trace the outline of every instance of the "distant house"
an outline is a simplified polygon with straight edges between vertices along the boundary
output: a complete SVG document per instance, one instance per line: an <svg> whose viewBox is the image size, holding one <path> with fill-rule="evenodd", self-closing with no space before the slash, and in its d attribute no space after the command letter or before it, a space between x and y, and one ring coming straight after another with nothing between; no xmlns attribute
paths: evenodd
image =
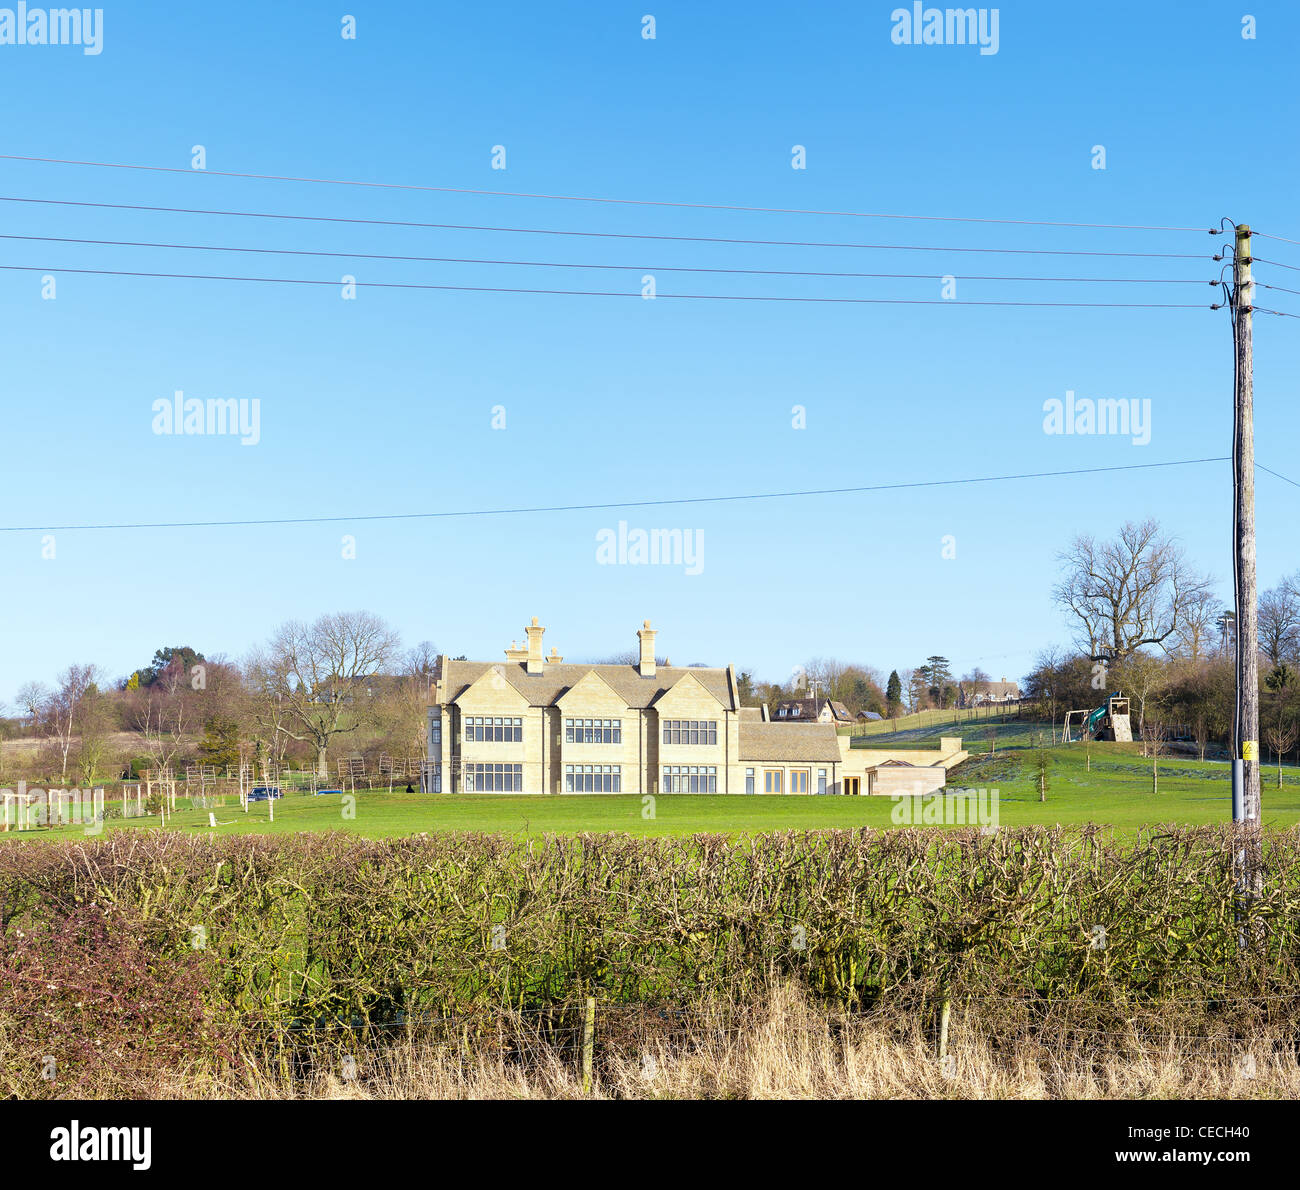
<svg viewBox="0 0 1300 1190"><path fill-rule="evenodd" d="M1021 695L1018 684L1004 679L1000 681L983 681L971 683L958 683L957 706L963 708L1014 703L1020 701Z"/></svg>
<svg viewBox="0 0 1300 1190"><path fill-rule="evenodd" d="M772 717L773 722L799 722L826 723L850 725L855 720L842 702L827 699L813 698L803 698L779 703Z"/></svg>
<svg viewBox="0 0 1300 1190"><path fill-rule="evenodd" d="M862 722L868 722L881 721L883 717L879 713L864 710L859 712L856 717L857 721Z"/></svg>

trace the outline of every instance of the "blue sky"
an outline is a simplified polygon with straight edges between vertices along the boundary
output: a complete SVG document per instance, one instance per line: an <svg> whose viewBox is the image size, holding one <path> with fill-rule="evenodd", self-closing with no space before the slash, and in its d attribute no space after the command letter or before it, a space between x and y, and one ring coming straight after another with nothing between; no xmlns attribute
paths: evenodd
<svg viewBox="0 0 1300 1190"><path fill-rule="evenodd" d="M1196 254L1205 259L1137 259L781 247L451 231L0 203L4 234L635 266L624 272L273 256L0 240L0 262L50 271L58 297L42 301L40 272L1 272L5 526L330 516L524 507L847 487L1223 456L1231 443L1231 350L1223 312L685 301L366 289L352 302L330 288L77 275L78 268L639 292L641 271L685 267L927 273L923 280L656 274L660 292L935 299L941 274L958 276L958 299L1212 302L1208 286L978 282L972 274L1211 279L1214 239L1201 232L1104 231L604 205L0 162L0 194L16 197L674 236ZM1298 239L1295 66L1300 8L1250 0L1259 35L1241 38L1242 4L1000 4L1000 50L892 44L891 4L372 4L107 5L100 55L69 47L0 45L3 153L187 167L202 144L211 170L704 203L1209 228L1225 217ZM1230 597L1230 488L1226 463L1189 468L843 496L510 516L185 530L60 531L47 559L41 530L1 534L0 699L79 660L124 675L169 643L238 657L286 619L363 606L451 653L494 658L535 614L566 657L628 650L647 616L674 662L732 663L776 679L815 655L902 669L933 653L1015 678L1069 630L1049 598L1059 552L1076 533L1112 534L1125 518L1158 517ZM1258 460L1293 475L1300 323L1259 316L1255 333ZM1151 400L1152 441L1044 435L1042 402L1065 395ZM258 399L261 440L153 434L153 403L179 389L189 397ZM596 564L596 533L619 524L702 532L703 568ZM1293 533L1300 491L1259 476L1260 583L1266 587L1298 565ZM1300 265L1300 248L1272 242L1256 254ZM1258 267L1258 279L1299 288L1283 269ZM1270 292L1261 304L1300 311L1300 299ZM356 16L356 40L340 37L343 14ZM792 146L805 145L807 169L791 169Z"/></svg>

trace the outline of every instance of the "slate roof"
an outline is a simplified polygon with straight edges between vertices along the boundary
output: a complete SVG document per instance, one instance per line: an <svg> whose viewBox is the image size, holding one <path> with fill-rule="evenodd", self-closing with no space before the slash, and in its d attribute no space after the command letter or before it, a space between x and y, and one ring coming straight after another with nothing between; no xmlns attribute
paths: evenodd
<svg viewBox="0 0 1300 1190"><path fill-rule="evenodd" d="M784 722L796 721L803 722L816 720L824 705L830 705L833 721L852 723L852 717L843 702L812 697L787 701L779 703L772 719Z"/></svg>
<svg viewBox="0 0 1300 1190"><path fill-rule="evenodd" d="M763 723L741 718L739 726L739 760L744 761L797 762L797 761L837 763L841 760L837 734L833 724L775 722Z"/></svg>
<svg viewBox="0 0 1300 1190"><path fill-rule="evenodd" d="M451 703L488 670L495 669L533 706L551 706L586 675L594 672L609 685L629 708L642 709L651 706L685 676L691 675L728 710L738 709L728 668L658 666L653 677L643 678L634 664L545 664L541 675L528 675L523 662L473 662L442 659L444 701Z"/></svg>

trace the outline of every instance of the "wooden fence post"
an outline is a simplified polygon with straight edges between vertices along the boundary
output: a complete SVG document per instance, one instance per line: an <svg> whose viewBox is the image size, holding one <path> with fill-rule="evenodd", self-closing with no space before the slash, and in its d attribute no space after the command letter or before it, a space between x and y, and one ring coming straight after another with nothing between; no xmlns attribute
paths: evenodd
<svg viewBox="0 0 1300 1190"><path fill-rule="evenodd" d="M584 1018L582 1053L582 1086L584 1094L590 1094L592 1085L592 1076L594 1041L595 1009L595 996L587 996Z"/></svg>
<svg viewBox="0 0 1300 1190"><path fill-rule="evenodd" d="M945 985L941 993L942 997L940 1015L938 1045L938 1058L941 1062L946 1059L948 1052L949 1031L951 1008L951 989Z"/></svg>

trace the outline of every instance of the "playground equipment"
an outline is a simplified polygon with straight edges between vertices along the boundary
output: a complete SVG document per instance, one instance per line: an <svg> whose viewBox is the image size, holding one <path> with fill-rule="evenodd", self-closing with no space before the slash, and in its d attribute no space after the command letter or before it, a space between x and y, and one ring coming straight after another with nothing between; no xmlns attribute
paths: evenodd
<svg viewBox="0 0 1300 1190"><path fill-rule="evenodd" d="M1128 698L1119 693L1108 697L1102 705L1096 708L1070 711L1065 716L1062 738L1063 743L1078 742L1071 736L1071 721L1078 717L1079 741L1088 739L1118 741L1132 741L1132 736Z"/></svg>

